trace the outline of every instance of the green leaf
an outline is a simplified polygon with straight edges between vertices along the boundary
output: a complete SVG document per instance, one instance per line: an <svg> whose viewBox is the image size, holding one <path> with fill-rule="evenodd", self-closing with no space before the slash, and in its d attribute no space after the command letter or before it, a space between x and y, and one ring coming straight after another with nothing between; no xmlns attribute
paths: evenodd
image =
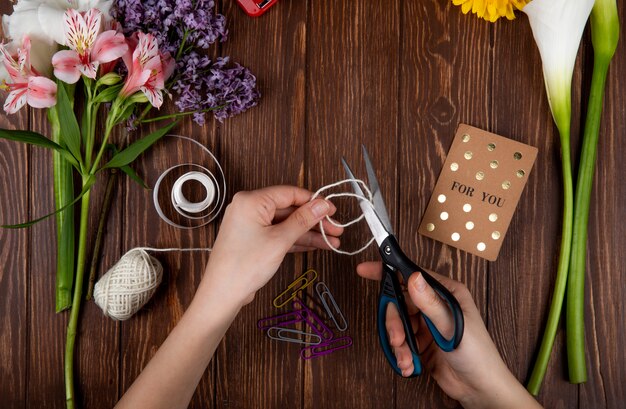
<svg viewBox="0 0 626 409"><path fill-rule="evenodd" d="M21 142L45 148L55 150L62 154L64 158L74 166L78 167L78 161L66 149L42 135L36 132L21 130L14 130L0 129L0 138L3 139Z"/></svg>
<svg viewBox="0 0 626 409"><path fill-rule="evenodd" d="M26 222L18 224L8 225L4 225L0 226L0 227L10 229L16 229L29 227L54 215L72 206L80 200L90 189L95 182L95 176L91 176L87 183L85 183L83 189L79 195L71 202L58 209L53 212L39 218Z"/></svg>
<svg viewBox="0 0 626 409"><path fill-rule="evenodd" d="M67 147L74 157L78 159L81 163L81 153L80 149L81 139L79 126L64 84L61 80L57 80L57 108L61 133L61 137Z"/></svg>
<svg viewBox="0 0 626 409"><path fill-rule="evenodd" d="M118 85L112 86L105 89L96 96L93 100L94 103L110 102L114 100L123 86L123 83Z"/></svg>
<svg viewBox="0 0 626 409"><path fill-rule="evenodd" d="M129 165L125 165L125 166L120 167L121 170L144 189L148 190L150 189L146 184L143 179L139 176L137 174Z"/></svg>
<svg viewBox="0 0 626 409"><path fill-rule="evenodd" d="M168 125L155 131L143 138L136 141L126 148L111 158L111 160L102 168L120 168L131 163L141 154L166 134L168 133L170 129L176 125L178 121L173 121Z"/></svg>

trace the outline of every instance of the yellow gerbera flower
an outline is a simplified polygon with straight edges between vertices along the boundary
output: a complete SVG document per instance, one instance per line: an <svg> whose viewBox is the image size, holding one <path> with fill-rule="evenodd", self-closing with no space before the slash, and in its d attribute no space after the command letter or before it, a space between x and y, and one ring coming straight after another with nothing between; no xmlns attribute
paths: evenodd
<svg viewBox="0 0 626 409"><path fill-rule="evenodd" d="M510 20L515 19L514 10L520 10L532 0L452 0L453 4L461 7L464 14L467 14L470 10L479 17L491 22L495 22L501 17L505 17Z"/></svg>

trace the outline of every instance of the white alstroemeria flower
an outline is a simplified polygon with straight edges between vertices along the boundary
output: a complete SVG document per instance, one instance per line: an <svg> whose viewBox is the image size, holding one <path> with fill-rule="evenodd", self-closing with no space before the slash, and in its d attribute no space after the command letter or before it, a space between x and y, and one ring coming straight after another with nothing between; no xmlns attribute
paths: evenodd
<svg viewBox="0 0 626 409"><path fill-rule="evenodd" d="M569 134L571 111L571 83L575 62L583 31L595 0L533 0L521 10L528 16L532 31L541 56L546 89L551 110L555 121L561 133L565 131Z"/></svg>
<svg viewBox="0 0 626 409"><path fill-rule="evenodd" d="M74 9L80 12L85 12L92 8L96 8L101 11L105 22L110 21L111 17L109 13L113 0L18 0L13 7L13 14L2 16L3 32L10 39L16 49L21 47L24 36L29 36L31 43L31 57L33 66L43 74L49 75L51 71L51 57L58 49L57 44L66 45L64 26L64 13L69 8Z"/></svg>
<svg viewBox="0 0 626 409"><path fill-rule="evenodd" d="M108 22L111 18L109 12L112 5L112 0L18 0L14 6L14 10L12 14L3 16L4 31L7 36L13 39L21 39L25 33L30 36L32 41L33 34L65 46L64 24L63 24L65 11L69 8L74 9L80 12L85 12L92 8L96 8L101 11L104 20Z"/></svg>

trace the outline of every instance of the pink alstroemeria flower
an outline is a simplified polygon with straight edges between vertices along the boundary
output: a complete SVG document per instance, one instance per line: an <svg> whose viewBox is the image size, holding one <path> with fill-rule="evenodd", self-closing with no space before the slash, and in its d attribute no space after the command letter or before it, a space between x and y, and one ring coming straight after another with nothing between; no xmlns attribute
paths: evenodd
<svg viewBox="0 0 626 409"><path fill-rule="evenodd" d="M172 72L174 67L174 60L168 55L163 55L159 52L157 40L153 35L137 32L137 44L132 54L132 59L129 51L123 58L129 73L125 83L120 93L123 97L128 97L139 91L143 92L147 99L155 107L159 109L163 102L163 96L164 82ZM135 39L131 37L127 40L132 44Z"/></svg>
<svg viewBox="0 0 626 409"><path fill-rule="evenodd" d="M96 9L92 8L83 15L74 9L68 9L64 16L64 23L66 42L70 50L63 50L58 52L53 56L52 61L55 76L65 82L72 84L77 82L82 74L91 79L95 79L99 65L113 61L119 58L127 52L128 46L123 35L114 30L110 30L100 33L102 13Z"/></svg>
<svg viewBox="0 0 626 409"><path fill-rule="evenodd" d="M20 108L27 104L35 108L47 108L55 105L57 88L56 83L47 78L42 76L31 66L30 57L30 53L31 45L29 37L24 36L22 48L17 50L17 62L2 43L0 46L0 53L2 58L2 62L8 73L13 83L8 83L4 80L0 85L0 89L8 90L9 94L3 107L6 112L10 114L17 112Z"/></svg>

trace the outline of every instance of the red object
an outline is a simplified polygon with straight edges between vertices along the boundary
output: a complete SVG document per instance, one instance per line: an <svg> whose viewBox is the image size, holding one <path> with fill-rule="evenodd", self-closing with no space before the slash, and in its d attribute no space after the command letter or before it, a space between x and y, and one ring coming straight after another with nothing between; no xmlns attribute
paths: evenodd
<svg viewBox="0 0 626 409"><path fill-rule="evenodd" d="M237 2L241 8L245 11L245 13L252 17L258 17L265 13L269 8L275 4L279 0L237 0Z"/></svg>

